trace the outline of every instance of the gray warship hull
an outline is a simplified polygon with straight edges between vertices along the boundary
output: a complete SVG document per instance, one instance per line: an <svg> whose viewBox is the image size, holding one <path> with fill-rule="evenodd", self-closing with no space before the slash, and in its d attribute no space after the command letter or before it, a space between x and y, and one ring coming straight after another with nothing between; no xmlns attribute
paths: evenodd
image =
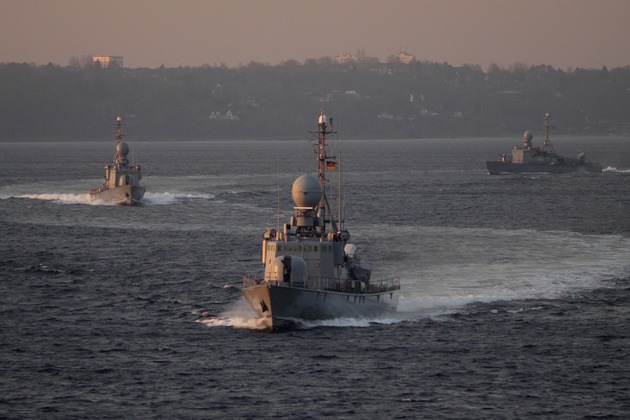
<svg viewBox="0 0 630 420"><path fill-rule="evenodd" d="M511 174L545 173L555 174L582 171L592 173L602 173L602 166L596 163L570 164L556 164L554 165L542 163L517 163L498 161L486 161L486 166L490 175Z"/></svg>
<svg viewBox="0 0 630 420"><path fill-rule="evenodd" d="M100 200L106 203L118 205L139 205L145 194L145 186L137 186L125 185L120 187L104 189L101 188L90 191L90 197L92 201Z"/></svg>
<svg viewBox="0 0 630 420"><path fill-rule="evenodd" d="M371 319L387 314L396 312L400 294L399 289L372 293L349 293L287 286L279 285L263 284L255 285L243 288L243 294L250 305L260 318L264 318L268 327L274 330L288 329L294 326L301 320L313 321L320 320L328 320L340 318L356 318Z"/></svg>

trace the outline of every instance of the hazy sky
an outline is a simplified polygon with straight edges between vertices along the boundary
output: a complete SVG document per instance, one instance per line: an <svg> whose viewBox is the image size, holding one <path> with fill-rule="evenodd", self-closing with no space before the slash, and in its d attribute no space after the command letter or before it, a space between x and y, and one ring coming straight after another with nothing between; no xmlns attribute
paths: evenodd
<svg viewBox="0 0 630 420"><path fill-rule="evenodd" d="M368 56L377 57L382 61L401 50L415 55L417 59L454 65L480 64L485 70L492 62L506 68L512 63L545 64L564 69L630 66L630 0L270 0L0 0L0 62L54 63L65 66L71 57L104 54L124 56L125 67L192 66L226 64L231 67L254 61L274 65L293 58L303 63L304 59L355 53L362 47Z"/></svg>

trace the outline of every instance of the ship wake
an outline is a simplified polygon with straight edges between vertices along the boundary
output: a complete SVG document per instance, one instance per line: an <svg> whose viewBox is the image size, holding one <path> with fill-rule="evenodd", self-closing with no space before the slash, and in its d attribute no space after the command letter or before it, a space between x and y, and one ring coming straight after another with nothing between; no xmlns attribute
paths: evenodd
<svg viewBox="0 0 630 420"><path fill-rule="evenodd" d="M414 242L411 236L412 248L406 250L407 259L399 263L402 287L398 313L402 318L413 319L457 312L469 304L534 299L558 299L604 287L612 287L610 280L627 277L630 273L627 257L630 253L630 238L614 235L587 235L571 232L550 231L443 228L421 228L407 227L409 236L414 233L423 240Z"/></svg>
<svg viewBox="0 0 630 420"><path fill-rule="evenodd" d="M13 198L26 199L49 201L61 204L81 204L97 206L112 206L117 204L98 199L93 199L88 193L84 194L68 193L19 193L15 194L6 194L0 195L0 199L9 199ZM172 193L168 192L162 193L151 193L147 192L141 202L142 205L170 205L197 199L210 200L215 197L210 194L178 193Z"/></svg>
<svg viewBox="0 0 630 420"><path fill-rule="evenodd" d="M309 329L323 327L368 327L378 324L393 324L424 319L441 319L442 316L462 312L469 304L530 300L561 299L601 288L617 287L616 279L629 278L630 271L626 256L630 254L630 238L617 235L588 235L563 231L505 230L445 227L389 226L372 227L359 234L373 237L373 244L388 243L394 248L382 253L390 258L377 264L384 272L397 272L401 279L401 294L398 312L374 319L339 319L320 321L295 320L296 329ZM256 318L242 296L227 311L216 318L202 321L207 325L258 330L264 328L262 321ZM384 240L392 234L399 239L395 244Z"/></svg>

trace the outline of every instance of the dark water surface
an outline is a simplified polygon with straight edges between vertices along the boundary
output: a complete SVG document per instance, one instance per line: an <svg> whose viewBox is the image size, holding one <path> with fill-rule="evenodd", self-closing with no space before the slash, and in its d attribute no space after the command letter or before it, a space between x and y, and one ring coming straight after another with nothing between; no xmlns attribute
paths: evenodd
<svg viewBox="0 0 630 420"><path fill-rule="evenodd" d="M86 193L101 182L103 164L114 157L112 143L0 143L0 418L249 418L272 417L307 418L630 418L630 139L556 139L556 149L571 156L582 150L607 168L603 174L488 176L482 163L513 147L512 139L349 141L336 143L342 159L347 226L364 262L371 264L375 276L399 275L403 287L399 312L387 318L310 323L295 331L275 334L263 330L240 294L241 276L260 270L261 232L278 224L278 194L281 224L291 215L290 186L297 176L316 169L308 142L136 142L133 147L145 174L146 203L138 208L90 204Z"/></svg>

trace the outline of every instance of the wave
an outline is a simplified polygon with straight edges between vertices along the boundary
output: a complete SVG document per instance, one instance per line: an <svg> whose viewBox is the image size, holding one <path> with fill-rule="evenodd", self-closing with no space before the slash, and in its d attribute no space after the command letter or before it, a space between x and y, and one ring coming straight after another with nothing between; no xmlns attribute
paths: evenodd
<svg viewBox="0 0 630 420"><path fill-rule="evenodd" d="M104 205L108 204L100 200L93 200L90 198L90 194L56 193L48 193L44 194L23 194L11 196L6 198L21 198L51 201L66 204L77 204L100 205Z"/></svg>
<svg viewBox="0 0 630 420"><path fill-rule="evenodd" d="M142 202L149 205L167 205L175 203L192 199L204 199L209 200L215 198L215 196L211 194L180 193L172 193L168 192L160 193L156 193L146 192Z"/></svg>
<svg viewBox="0 0 630 420"><path fill-rule="evenodd" d="M398 272L401 278L402 289L399 312L430 314L451 313L471 303L520 300L527 299L557 299L585 291L607 286L605 281L619 277L626 277L630 272L627 256L630 252L630 239L614 235L585 235L572 232L518 230L464 229L445 228L441 229L419 229L420 235L427 244L421 245L417 242L408 253L409 259L400 263Z"/></svg>
<svg viewBox="0 0 630 420"><path fill-rule="evenodd" d="M243 297L234 303L228 310L215 317L208 317L198 320L202 323L209 327L222 327L262 331L270 330L271 328L266 319L253 317L253 312L249 305ZM340 318L327 320L309 321L296 319L294 328L300 330L305 330L323 327L336 328L364 328L372 326L376 324L392 324L400 322L404 319L397 314L382 317L369 319L345 318Z"/></svg>
<svg viewBox="0 0 630 420"><path fill-rule="evenodd" d="M609 166L603 169L602 168L602 172L621 173L630 173L630 169L619 169L615 167Z"/></svg>
<svg viewBox="0 0 630 420"><path fill-rule="evenodd" d="M198 321L210 327L229 327L238 329L259 330L269 330L270 327L263 318L257 318L253 316L253 311L245 299L241 298L233 303L228 309L216 317L206 317Z"/></svg>
<svg viewBox="0 0 630 420"><path fill-rule="evenodd" d="M7 194L0 196L0 199L20 198L50 201L62 204L81 204L101 206L109 206L114 204L98 199L92 199L90 194L60 193L46 193L44 194L23 194L9 195ZM142 202L143 205L167 205L192 199L212 199L215 197L211 194L177 193L164 192L166 193L154 193L146 192Z"/></svg>
<svg viewBox="0 0 630 420"><path fill-rule="evenodd" d="M258 330L263 331L271 329L262 318L242 317L219 317L200 320L200 322L210 327L229 327L237 329Z"/></svg>
<svg viewBox="0 0 630 420"><path fill-rule="evenodd" d="M376 264L373 277L377 279L382 271L400 277L402 289L397 313L373 319L346 319L300 322L299 329L309 329L319 327L367 327L374 324L387 324L438 317L459 312L469 304L536 299L560 299L600 288L616 287L609 280L630 277L630 265L626 257L630 254L630 238L614 235L590 235L561 231L509 230L443 227L395 226L372 226L360 235L372 237L371 246L391 247L373 250L374 255L381 255L383 260ZM204 321L206 325L263 330L262 320L256 319L245 299L241 297L232 307L214 319ZM397 238L393 244L391 238Z"/></svg>
<svg viewBox="0 0 630 420"><path fill-rule="evenodd" d="M386 315L376 318L338 318L330 320L311 321L301 320L297 320L297 328L302 329L310 329L322 327L335 328L344 328L348 327L357 328L363 328L370 327L377 324L382 325L386 325L398 323L403 320L397 313L392 315Z"/></svg>

